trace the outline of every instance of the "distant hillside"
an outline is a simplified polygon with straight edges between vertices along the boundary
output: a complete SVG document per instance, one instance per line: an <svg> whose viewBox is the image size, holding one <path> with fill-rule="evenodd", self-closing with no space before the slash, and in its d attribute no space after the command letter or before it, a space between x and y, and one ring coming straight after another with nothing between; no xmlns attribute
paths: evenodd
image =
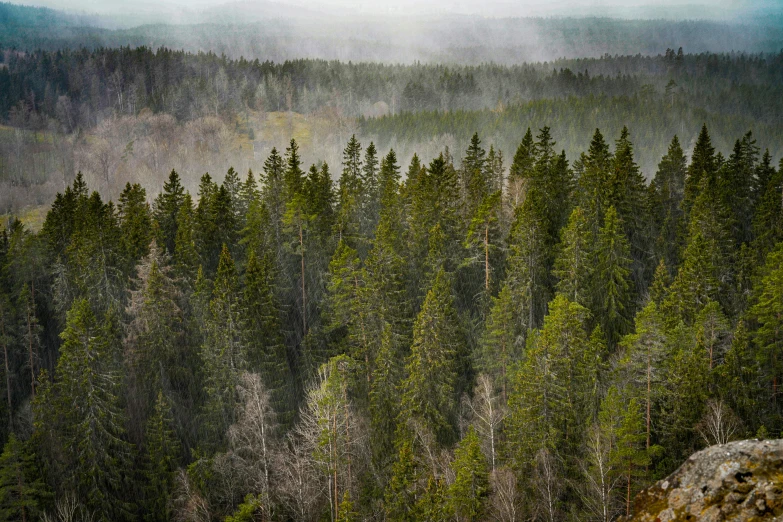
<svg viewBox="0 0 783 522"><path fill-rule="evenodd" d="M779 17L771 17L764 23L733 24L709 21L633 20L609 18L488 18L450 15L439 16L363 15L353 18L304 11L297 12L286 6L272 2L263 2L251 8L242 3L200 13L171 14L170 20L180 25L152 24L114 30L124 21L107 17L70 15L55 10L0 3L0 45L24 50L131 46L166 47L196 52L212 51L229 57L279 61L298 58L311 58L400 63L425 62L476 64L486 62L509 64L578 57L612 55L659 54L667 47L683 47L689 52L778 52L783 46L783 26Z"/></svg>

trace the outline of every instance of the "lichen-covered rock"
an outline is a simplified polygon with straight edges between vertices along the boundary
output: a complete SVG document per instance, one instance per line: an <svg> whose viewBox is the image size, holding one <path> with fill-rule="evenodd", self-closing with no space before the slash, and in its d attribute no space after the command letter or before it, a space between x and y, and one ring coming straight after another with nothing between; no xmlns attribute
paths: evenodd
<svg viewBox="0 0 783 522"><path fill-rule="evenodd" d="M783 440L747 440L709 447L693 455L673 474L638 494L634 501L632 515L624 519L630 522L719 521L760 521L783 520Z"/></svg>

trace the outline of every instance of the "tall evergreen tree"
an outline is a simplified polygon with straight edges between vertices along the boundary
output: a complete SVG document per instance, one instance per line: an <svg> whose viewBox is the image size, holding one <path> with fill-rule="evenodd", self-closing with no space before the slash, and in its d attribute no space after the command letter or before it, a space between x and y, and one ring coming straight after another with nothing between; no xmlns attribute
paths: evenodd
<svg viewBox="0 0 783 522"><path fill-rule="evenodd" d="M185 190L181 183L178 173L173 169L164 183L163 190L155 199L153 205L153 215L156 225L156 236L161 247L165 248L169 255L173 255L174 251L177 234L177 217L180 208L183 202Z"/></svg>
<svg viewBox="0 0 783 522"><path fill-rule="evenodd" d="M441 270L437 274L414 325L413 344L406 365L408 376L402 384L402 418L419 418L434 432L442 443L447 443L453 440L456 402L457 370L456 360L459 353L463 351L463 340L459 328L459 324L453 302L449 277Z"/></svg>
<svg viewBox="0 0 783 522"><path fill-rule="evenodd" d="M631 299L632 293L630 279L630 269L631 261L629 244L622 230L622 224L613 207L609 207L605 215L603 227L599 230L595 256L595 267L593 295L597 298L595 309L611 347L615 345L623 334L627 332L630 320L630 316L633 312Z"/></svg>
<svg viewBox="0 0 783 522"><path fill-rule="evenodd" d="M64 423L59 438L59 443L68 456L68 474L64 488L75 493L100 520L115 520L128 518L133 506L125 494L129 466L133 449L125 439L124 416L120 403L121 378L118 366L118 330L116 321L110 313L103 324L99 323L86 300L80 299L75 301L68 313L66 326L62 334L61 356L57 366L57 407L64 413Z"/></svg>

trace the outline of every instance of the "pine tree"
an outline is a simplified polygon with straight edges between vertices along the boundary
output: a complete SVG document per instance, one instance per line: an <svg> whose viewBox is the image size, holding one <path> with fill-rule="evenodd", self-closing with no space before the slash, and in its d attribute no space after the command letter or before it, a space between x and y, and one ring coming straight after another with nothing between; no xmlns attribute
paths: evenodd
<svg viewBox="0 0 783 522"><path fill-rule="evenodd" d="M489 493L488 472L486 460L481 451L479 439L474 428L471 426L455 451L455 459L452 465L455 476L454 482L450 485L447 493L449 510L454 513L457 520L464 521L481 520L484 514L486 499Z"/></svg>
<svg viewBox="0 0 783 522"><path fill-rule="evenodd" d="M499 227L501 192L498 191L484 197L483 201L470 218L465 247L470 257L466 260L467 264L481 267L483 275L483 289L484 301L488 304L488 298L492 293L494 280L493 273L499 269L500 232Z"/></svg>
<svg viewBox="0 0 783 522"><path fill-rule="evenodd" d="M406 365L408 376L402 384L402 418L419 418L434 432L442 443L447 443L454 438L454 418L456 403L455 390L457 383L457 367L456 360L459 353L463 351L463 340L459 330L459 323L453 305L449 278L442 270L437 273L432 287L429 291L414 326L413 344Z"/></svg>
<svg viewBox="0 0 783 522"><path fill-rule="evenodd" d="M616 445L614 451L610 455L610 459L614 464L625 485L626 493L625 497L626 511L626 516L630 516L632 494L641 489L636 480L644 477L646 468L651 463L645 446L644 420L636 399L631 399L626 406L622 416L622 420L616 432Z"/></svg>
<svg viewBox="0 0 783 522"><path fill-rule="evenodd" d="M659 399L663 392L661 388L664 376L664 361L667 355L667 339L663 320L656 302L652 300L636 314L634 332L624 337L621 344L625 351L621 363L622 371L627 372L630 387L634 395L640 398L645 410L645 423L646 449L650 448L652 444L652 436L654 405Z"/></svg>

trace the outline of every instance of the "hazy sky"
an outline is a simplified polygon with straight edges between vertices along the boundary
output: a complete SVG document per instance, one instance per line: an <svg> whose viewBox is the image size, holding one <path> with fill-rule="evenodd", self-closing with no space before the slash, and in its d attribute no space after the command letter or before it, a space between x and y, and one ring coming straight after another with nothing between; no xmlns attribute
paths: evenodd
<svg viewBox="0 0 783 522"><path fill-rule="evenodd" d="M478 2L474 0L316 0L241 0L239 2L228 0L27 0L11 0L15 3L40 5L64 10L116 15L122 13L147 15L179 12L194 13L229 3L241 3L251 10L263 6L268 9L271 4L281 4L281 8L303 8L307 11L328 11L334 14L349 14L354 13L378 14L392 12L400 14L430 13L476 14L490 16L602 15L625 17L718 18L728 19L760 11L783 10L783 0L618 0L485 0Z"/></svg>

